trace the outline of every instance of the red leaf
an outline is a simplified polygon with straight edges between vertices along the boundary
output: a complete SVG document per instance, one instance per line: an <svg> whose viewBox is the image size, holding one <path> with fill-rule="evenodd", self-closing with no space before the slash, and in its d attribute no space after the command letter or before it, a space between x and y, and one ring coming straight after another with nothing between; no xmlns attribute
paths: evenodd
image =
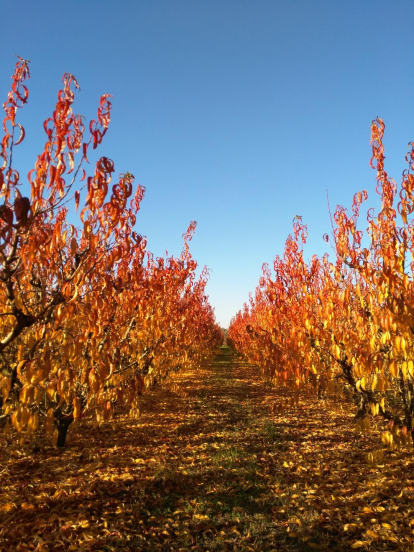
<svg viewBox="0 0 414 552"><path fill-rule="evenodd" d="M75 193L75 197L76 213L78 210L80 198L80 193L81 192L77 191Z"/></svg>
<svg viewBox="0 0 414 552"><path fill-rule="evenodd" d="M21 133L19 138L15 144L14 144L15 146L20 144L23 140L25 136L25 131L21 124L17 124L16 127L17 125L20 129Z"/></svg>
<svg viewBox="0 0 414 552"><path fill-rule="evenodd" d="M87 153L88 143L83 143L83 156L86 162L89 163L88 159L87 158Z"/></svg>

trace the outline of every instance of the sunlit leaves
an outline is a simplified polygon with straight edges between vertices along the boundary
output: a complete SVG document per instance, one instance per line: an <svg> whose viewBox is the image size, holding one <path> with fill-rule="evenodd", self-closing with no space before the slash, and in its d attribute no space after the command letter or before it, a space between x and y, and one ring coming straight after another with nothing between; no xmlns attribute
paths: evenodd
<svg viewBox="0 0 414 552"><path fill-rule="evenodd" d="M135 187L133 174L126 172L115 178L114 162L107 157L98 158L92 175L87 177L85 169L89 145L96 149L109 128L111 104L107 93L101 97L97 115L87 126L73 110L78 83L73 75L65 73L54 111L44 124L47 141L28 176L32 198L22 197L16 188L20 176L11 165L10 149L24 139L24 130L16 120L17 108L26 103L29 93L22 83L29 76L26 62L19 58L14 75L12 89L5 104L4 135L0 153L3 159L0 175L4 202L0 207L0 349L2 355L0 382L2 411L18 432L31 434L41 427L53 436L53 443L63 443L68 425L83 418L92 419L101 424L113 419L117 407L125 407L139 413L139 397L147 387L166 382L171 372L186 368L195 368L209 355L222 337L205 293L208 276L206 268L195 278L196 261L190 256L189 244L196 226L193 221L184 235L184 247L180 256L156 260L146 249L146 240L133 230L145 191L142 186ZM68 209L72 201L76 211L81 207L78 227L68 223Z"/></svg>
<svg viewBox="0 0 414 552"><path fill-rule="evenodd" d="M372 166L377 172L377 190L382 206L376 216L370 208L367 213L367 232L358 229L361 207L369 197L365 190L354 195L351 215L342 205L337 207L333 216L333 234L334 262L330 262L327 255L321 258L315 256L307 263L304 258L302 248L308 234L299 217L294 220L292 234L286 242L284 253L274 261L274 275L265 264L259 285L249 303L232 321L229 333L230 342L251 361L260 366L265 374L274 375L293 387L311 385L321 395L327 390L341 400L347 400L351 392L358 407L357 418L362 423L368 415L380 416L394 425L389 440L394 444L412 440L399 437L401 432L411 436L414 429L414 391L413 336L414 330L412 273L414 254L414 212L413 142L406 157L409 167L404 173L400 189L385 171L383 137L385 126L381 119L376 119L371 126Z"/></svg>

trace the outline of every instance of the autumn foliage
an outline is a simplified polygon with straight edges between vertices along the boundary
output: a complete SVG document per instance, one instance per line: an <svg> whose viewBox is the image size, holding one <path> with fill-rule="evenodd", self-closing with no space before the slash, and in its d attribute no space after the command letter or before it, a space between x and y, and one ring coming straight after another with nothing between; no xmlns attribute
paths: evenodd
<svg viewBox="0 0 414 552"><path fill-rule="evenodd" d="M356 421L361 430L369 428L370 416L380 417L388 423L382 435L384 443L392 447L399 444L412 443L414 436L414 284L413 280L414 250L414 142L410 142L407 157L408 168L404 173L399 187L384 169L383 120L375 119L371 126L372 167L378 173L376 190L382 204L377 215L371 208L367 212L367 227L365 232L358 227L361 207L369 197L365 190L354 196L351 213L339 205L334 212L332 238L325 236L326 241L331 241L335 254L334 258L313 256L310 262L306 262L303 249L307 236L307 230L300 217L295 218L292 234L287 239L283 256L274 258L273 273L267 265L263 265L263 275L249 304L232 319L228 342L251 361L259 366L267 377L280 379L296 388L295 401L299 401L299 393L314 387L321 396L332 391L338 399L352 396L357 406Z"/></svg>
<svg viewBox="0 0 414 552"><path fill-rule="evenodd" d="M102 143L110 122L111 101L108 93L101 97L96 118L85 128L84 118L72 112L78 82L71 74L65 74L54 112L44 123L46 141L28 177L32 197L26 197L20 191L20 176L13 163L13 151L24 139L24 128L16 121L17 111L27 103L29 93L25 83L29 76L28 62L19 57L12 80L12 88L4 105L3 137L0 148L0 182L2 203L0 207L0 419L3 425L10 423L21 435L30 434L43 429L52 434L54 443L63 446L70 423L82 417L92 417L99 422L111 420L117 407L126 406L133 415L139 413L139 396L146 387L167 381L170 373L185 368L195 369L221 340L221 334L205 294L208 272L205 268L197 279L195 272L197 264L190 254L189 245L196 226L193 221L184 235L184 245L180 257L155 258L146 250L146 240L133 229L145 189L141 186L134 187L134 177L127 172L114 179L114 163L107 157L99 158L92 176L87 175L88 154ZM81 212L79 225L70 224L76 215L68 209L72 206Z"/></svg>

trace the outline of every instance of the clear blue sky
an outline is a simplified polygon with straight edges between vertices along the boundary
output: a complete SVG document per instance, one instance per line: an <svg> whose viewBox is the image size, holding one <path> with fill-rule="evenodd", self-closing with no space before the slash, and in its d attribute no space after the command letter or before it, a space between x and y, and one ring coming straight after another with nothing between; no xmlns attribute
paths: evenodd
<svg viewBox="0 0 414 552"><path fill-rule="evenodd" d="M17 54L31 60L30 101L21 116L28 137L14 155L25 176L45 142L41 123L52 111L63 71L75 74L82 88L76 102L77 111L89 118L94 116L99 95L108 92L114 95L111 128L98 152L113 158L117 173L131 171L147 189L136 230L148 237L149 249L161 256L165 250L178 255L182 245L181 237L191 219L199 221L191 250L201 265L207 264L212 271L208 291L219 322L225 326L258 284L262 263L281 253L295 214L302 215L309 228L309 255L326 251L321 235L331 230L325 194L328 188L332 209L338 203L350 206L354 192L366 188L373 199L376 174L368 167L370 123L377 115L385 119L387 168L399 181L409 140L414 140L414 0L208 0L92 0L61 2L22 0L15 2L0 0L2 19L2 50L0 60L0 92L4 101Z"/></svg>

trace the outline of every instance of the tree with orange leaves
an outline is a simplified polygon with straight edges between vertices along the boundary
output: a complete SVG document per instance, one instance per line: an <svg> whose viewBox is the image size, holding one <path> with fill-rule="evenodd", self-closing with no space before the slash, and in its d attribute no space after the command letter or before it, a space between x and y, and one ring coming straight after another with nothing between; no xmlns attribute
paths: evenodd
<svg viewBox="0 0 414 552"><path fill-rule="evenodd" d="M4 134L0 153L3 163L0 172L1 196L4 202L0 207L0 390L0 420L11 420L13 427L22 434L31 434L43 425L58 446L64 445L68 428L74 420L91 415L99 421L111 419L117 405L124 404L135 414L138 410L138 398L149 378L166 379L169 369L196 365L211 352L221 336L204 293L206 273L196 282L194 276L197 263L191 258L188 245L195 227L193 222L185 236L183 253L179 259L155 260L146 252L146 241L133 230L144 191L140 185L133 194L134 177L129 173L121 174L117 182L113 184L114 163L104 156L97 161L94 175L87 177L85 168L89 148L97 149L108 129L111 105L108 94L101 97L97 118L91 121L87 139L82 117L73 113L72 108L78 83L72 75L65 74L53 115L43 124L48 139L29 176L31 199L19 193L20 176L13 165L13 148L21 143L24 137L24 129L16 120L17 109L27 103L28 90L24 83L29 76L28 62L19 57L12 80L12 89L5 104ZM77 210L84 187L87 194L80 215L81 226L75 227L67 222L68 206L73 199Z"/></svg>
<svg viewBox="0 0 414 552"><path fill-rule="evenodd" d="M288 237L283 258L275 257L273 277L268 267L264 267L263 276L249 307L233 319L228 335L236 347L271 376L279 377L295 386L297 401L300 388L304 390L309 382L321 392L332 389L338 396L350 389L358 406L356 418L362 429L369 427L369 414L381 417L389 423L383 435L384 442L392 446L399 443L412 442L414 438L414 362L413 339L414 333L413 296L414 223L412 215L414 208L414 143L409 144L410 150L406 157L410 169L404 172L400 189L384 170L383 123L379 118L373 122L371 140L373 152L371 166L377 170L377 192L381 200L381 211L375 216L372 210L368 211L368 227L365 233L358 229L361 205L369 198L366 191L355 194L351 215L342 207L337 207L334 214L333 246L337 256L332 263L327 255L321 258L314 256L308 264L304 259L302 245L306 240L306 228L299 219L295 219L293 236ZM397 193L400 199L395 206Z"/></svg>

